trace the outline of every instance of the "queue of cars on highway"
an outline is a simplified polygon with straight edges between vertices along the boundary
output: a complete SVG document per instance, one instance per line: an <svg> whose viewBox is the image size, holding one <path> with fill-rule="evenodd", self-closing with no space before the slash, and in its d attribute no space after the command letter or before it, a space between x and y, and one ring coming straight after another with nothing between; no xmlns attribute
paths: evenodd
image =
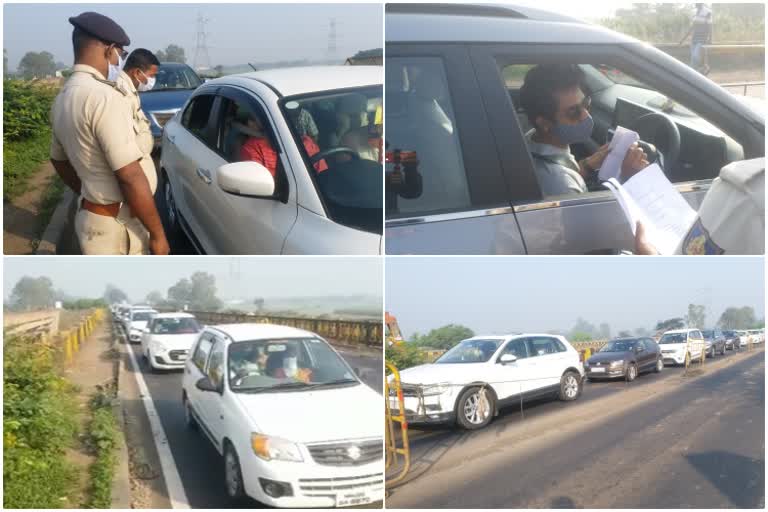
<svg viewBox="0 0 768 512"><path fill-rule="evenodd" d="M379 395L359 378L356 372L326 340L311 332L284 326L265 324L201 325L193 315L183 312L159 313L144 306L119 305L112 309L116 325L122 326L130 343L141 343L142 352L152 370L184 369L180 391L187 426L208 438L224 460L223 481L227 494L234 504L243 504L244 498L249 497L269 506L299 508L363 505L384 500L383 435ZM138 337L131 336L144 312L149 316Z"/></svg>
<svg viewBox="0 0 768 512"><path fill-rule="evenodd" d="M503 407L549 396L565 401L576 400L581 394L585 380L623 379L631 383L643 372L661 373L666 365L686 365L706 357L724 355L727 350L739 350L751 343L758 344L764 342L764 330L742 331L724 331L718 328L704 330L688 328L665 331L658 339L650 337L629 337L610 340L594 354L584 360L565 337L551 334L513 334L505 336L478 336L461 341L433 362L401 370L399 374L405 415L410 424L449 423L471 431L487 426ZM389 376L389 406L394 415L400 413L400 404L393 376Z"/></svg>

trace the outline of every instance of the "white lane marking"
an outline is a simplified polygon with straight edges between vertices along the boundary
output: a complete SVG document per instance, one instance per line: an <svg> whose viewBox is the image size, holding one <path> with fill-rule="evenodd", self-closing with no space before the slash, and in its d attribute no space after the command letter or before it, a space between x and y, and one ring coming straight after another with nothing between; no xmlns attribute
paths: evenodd
<svg viewBox="0 0 768 512"><path fill-rule="evenodd" d="M162 471L168 492L168 497L173 509L191 509L163 427L146 384L130 343L124 336L125 341L145 410L149 420Z"/></svg>

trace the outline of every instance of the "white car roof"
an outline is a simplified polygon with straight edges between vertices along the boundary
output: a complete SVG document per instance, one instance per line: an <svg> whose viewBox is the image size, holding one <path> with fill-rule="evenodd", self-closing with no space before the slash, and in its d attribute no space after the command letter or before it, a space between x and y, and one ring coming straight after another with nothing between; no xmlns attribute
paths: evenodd
<svg viewBox="0 0 768 512"><path fill-rule="evenodd" d="M159 313L154 317L157 318L195 318L195 316L191 314L183 312L173 312L169 313Z"/></svg>
<svg viewBox="0 0 768 512"><path fill-rule="evenodd" d="M311 332L291 327L279 325L259 323L242 323L238 324L232 324L212 325L208 327L222 332L231 338L234 342L241 341L277 338L296 338L317 337L317 335Z"/></svg>
<svg viewBox="0 0 768 512"><path fill-rule="evenodd" d="M663 333L664 335L669 334L673 334L686 333L699 329L675 329L677 330L672 330L666 331Z"/></svg>
<svg viewBox="0 0 768 512"><path fill-rule="evenodd" d="M255 80L264 83L283 96L289 96L335 90L381 85L383 81L383 67L379 66L308 66L304 67L281 68L231 75L206 82L205 87L210 86L228 84L248 86L242 79Z"/></svg>
<svg viewBox="0 0 768 512"><path fill-rule="evenodd" d="M477 335L462 341L475 340L500 340L504 341L517 338L524 337L548 337L561 338L561 336L547 333L512 333L504 335L487 335L489 336Z"/></svg>
<svg viewBox="0 0 768 512"><path fill-rule="evenodd" d="M515 5L502 5L420 4L416 5L400 4L388 4L385 21L386 42L464 42L539 43L607 44L641 43L635 39L587 22L548 11Z"/></svg>

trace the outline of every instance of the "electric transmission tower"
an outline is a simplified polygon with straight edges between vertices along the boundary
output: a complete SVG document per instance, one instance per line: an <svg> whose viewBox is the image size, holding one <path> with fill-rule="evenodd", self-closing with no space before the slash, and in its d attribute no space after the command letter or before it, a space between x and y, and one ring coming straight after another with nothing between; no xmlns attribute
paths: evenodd
<svg viewBox="0 0 768 512"><path fill-rule="evenodd" d="M328 60L336 61L337 46L337 42L336 19L331 17L329 24L327 55Z"/></svg>
<svg viewBox="0 0 768 512"><path fill-rule="evenodd" d="M210 60L208 51L207 40L208 35L205 29L209 19L204 17L201 13L198 13L196 25L197 26L196 35L196 44L193 62L193 67L195 70L206 69L210 69Z"/></svg>

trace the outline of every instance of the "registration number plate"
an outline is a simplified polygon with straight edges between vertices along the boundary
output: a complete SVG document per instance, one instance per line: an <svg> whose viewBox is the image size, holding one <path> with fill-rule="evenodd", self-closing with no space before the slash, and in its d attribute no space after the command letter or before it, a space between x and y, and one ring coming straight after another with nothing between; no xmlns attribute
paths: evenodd
<svg viewBox="0 0 768 512"><path fill-rule="evenodd" d="M594 367L589 370L593 373L603 373L605 372L605 368L599 367Z"/></svg>
<svg viewBox="0 0 768 512"><path fill-rule="evenodd" d="M336 507L345 507L368 504L374 501L374 497L363 491L359 492L342 494L337 495L336 502Z"/></svg>

